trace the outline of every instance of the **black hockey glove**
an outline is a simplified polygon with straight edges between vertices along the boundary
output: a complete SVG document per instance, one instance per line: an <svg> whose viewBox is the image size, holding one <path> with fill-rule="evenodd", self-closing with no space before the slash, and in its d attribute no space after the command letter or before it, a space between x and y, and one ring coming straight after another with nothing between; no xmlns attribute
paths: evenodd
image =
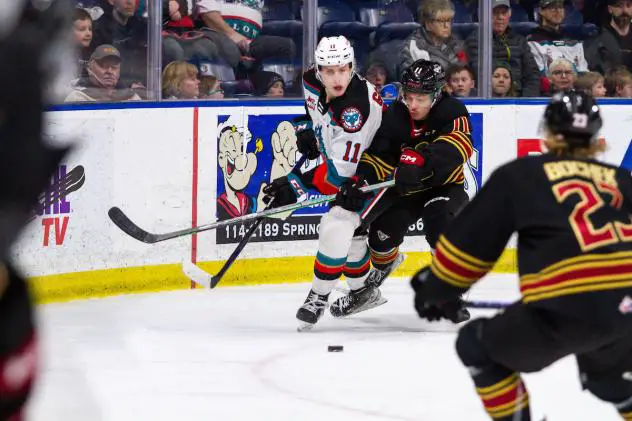
<svg viewBox="0 0 632 421"><path fill-rule="evenodd" d="M438 321L442 319L446 319L456 324L466 321L470 319L470 313L465 307L464 302L460 297L455 299L439 303L429 303L424 292L424 285L431 268L428 266L416 273L411 280L411 286L415 292L414 306L420 318L430 321Z"/></svg>
<svg viewBox="0 0 632 421"><path fill-rule="evenodd" d="M395 188L400 195L406 195L418 192L428 187L423 183L427 180L432 177L433 173L427 166L426 157L421 151L411 148L405 148L401 153L399 164L395 170L394 179L395 177Z"/></svg>
<svg viewBox="0 0 632 421"><path fill-rule="evenodd" d="M349 211L356 212L362 210L365 204L366 199L369 197L369 193L364 193L359 189L367 184L362 176L354 176L342 184L333 203L335 206L339 206Z"/></svg>
<svg viewBox="0 0 632 421"><path fill-rule="evenodd" d="M297 196L287 177L282 177L275 180L270 184L263 188L264 197L262 201L266 204L268 208L275 208L295 203L297 202Z"/></svg>
<svg viewBox="0 0 632 421"><path fill-rule="evenodd" d="M299 152L304 155L310 160L318 158L320 155L320 153L314 131L310 127L309 129L301 130L296 133L297 139L297 147Z"/></svg>

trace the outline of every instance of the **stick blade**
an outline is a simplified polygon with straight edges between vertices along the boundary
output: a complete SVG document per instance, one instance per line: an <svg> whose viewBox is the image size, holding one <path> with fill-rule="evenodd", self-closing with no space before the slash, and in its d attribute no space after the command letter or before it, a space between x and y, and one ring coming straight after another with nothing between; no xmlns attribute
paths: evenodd
<svg viewBox="0 0 632 421"><path fill-rule="evenodd" d="M120 208L116 207L111 207L108 212L108 215L112 222L124 232L136 240L146 243L154 243L158 240L155 235L148 232L139 227L130 220Z"/></svg>
<svg viewBox="0 0 632 421"><path fill-rule="evenodd" d="M212 284L214 276L211 275L202 269L192 262L185 259L182 263L182 270L185 275L191 280L197 284L205 288L213 288Z"/></svg>

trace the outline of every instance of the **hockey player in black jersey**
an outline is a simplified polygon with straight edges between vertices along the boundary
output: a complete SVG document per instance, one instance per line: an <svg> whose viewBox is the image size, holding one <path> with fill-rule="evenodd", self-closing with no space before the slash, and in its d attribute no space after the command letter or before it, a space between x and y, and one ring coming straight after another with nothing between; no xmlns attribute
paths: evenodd
<svg viewBox="0 0 632 421"><path fill-rule="evenodd" d="M65 64L72 70L73 57L69 52L71 47L72 5L65 1L34 2L23 0L0 1L0 420L18 421L23 419L23 410L35 378L37 341L30 298L25 280L10 263L10 247L29 220L38 198L66 151L45 144L42 134L44 105L54 91L55 83Z"/></svg>
<svg viewBox="0 0 632 421"><path fill-rule="evenodd" d="M582 386L602 400L612 403L623 419L632 421L632 178L629 171L596 161L593 156L603 147L596 139L602 123L599 108L590 96L581 92L557 93L547 107L543 118L548 154L517 159L497 169L474 198L439 239L431 266L423 269L413 277L411 284L415 292L415 307L421 317L431 319L448 317L461 308L458 297L491 269L513 233L518 235L518 259L521 299L496 317L474 319L460 330L456 344L457 353L470 372L485 409L493 420L530 420L529 397L520 374L539 371L565 356L576 355Z"/></svg>
<svg viewBox="0 0 632 421"><path fill-rule="evenodd" d="M362 155L357 171L358 176L372 184L394 176L396 184L395 188L379 193L362 215L364 225L370 226L369 245L373 267L366 283L379 287L387 276L401 263L403 257L398 250L410 225L415 223L419 218L423 218L425 237L433 250L439 234L444 231L456 214L469 200L464 188L463 168L473 151L469 114L463 103L443 91L446 81L444 71L438 63L419 59L404 71L401 79L402 95L389 108L383 116L382 123L369 147ZM359 311L347 297L343 297L332 304L331 311L334 316L343 316Z"/></svg>

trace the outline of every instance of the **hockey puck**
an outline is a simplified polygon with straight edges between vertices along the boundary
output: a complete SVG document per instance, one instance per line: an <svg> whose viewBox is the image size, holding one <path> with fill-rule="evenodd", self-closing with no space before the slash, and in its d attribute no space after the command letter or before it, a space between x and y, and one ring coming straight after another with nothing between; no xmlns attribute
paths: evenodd
<svg viewBox="0 0 632 421"><path fill-rule="evenodd" d="M342 352L344 349L344 347L340 345L331 345L329 346L328 347L328 352Z"/></svg>

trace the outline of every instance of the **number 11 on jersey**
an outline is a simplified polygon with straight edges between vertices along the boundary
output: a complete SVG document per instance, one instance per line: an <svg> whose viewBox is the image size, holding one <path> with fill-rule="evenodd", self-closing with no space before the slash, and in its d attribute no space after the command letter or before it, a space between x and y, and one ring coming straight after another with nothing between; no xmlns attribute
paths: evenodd
<svg viewBox="0 0 632 421"><path fill-rule="evenodd" d="M346 141L346 150L342 160L353 163L358 163L360 148L360 143L354 143L350 141ZM350 155L353 148L353 155L350 159Z"/></svg>

